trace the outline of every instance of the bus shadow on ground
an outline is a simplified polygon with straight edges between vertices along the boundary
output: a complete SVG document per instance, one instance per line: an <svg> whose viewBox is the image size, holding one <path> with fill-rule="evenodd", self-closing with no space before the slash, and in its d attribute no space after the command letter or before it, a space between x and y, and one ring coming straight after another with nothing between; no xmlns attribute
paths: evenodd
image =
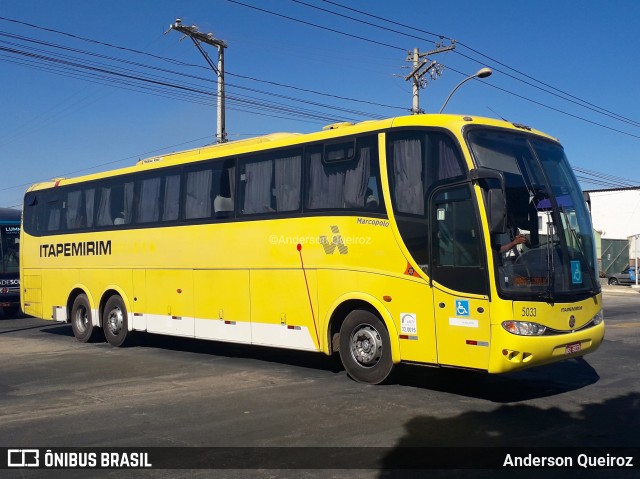
<svg viewBox="0 0 640 479"><path fill-rule="evenodd" d="M294 350L272 347L222 342L191 338L184 338L152 334L143 334L135 339L135 346L170 350L201 354L205 354L219 357L257 360L259 361L339 373L343 371L342 365L337 357L328 357L321 353Z"/></svg>
<svg viewBox="0 0 640 479"><path fill-rule="evenodd" d="M402 366L396 377L396 382L402 385L444 392L502 403L517 402L560 394L579 389L595 383L601 378L584 358L577 358L518 372L500 375L493 375L477 371L443 368L428 368L417 366Z"/></svg>
<svg viewBox="0 0 640 479"><path fill-rule="evenodd" d="M492 467L502 467L507 454L525 456L530 453L534 455L560 456L584 454L591 456L606 456L607 450L601 448L635 448L612 455L631 456L640 445L640 435L636 434L640 426L640 416L637 412L640 405L640 393L634 392L593 403L587 403L576 409L576 404L571 404L573 411L567 411L557 407L545 408L527 404L501 405L492 411L470 411L451 417L417 416L404 423L404 433L395 446L381 458L378 478L402 478L425 477L424 472L401 470L397 469L412 448L419 448L422 457L415 460L423 464L451 462L450 468L456 469L456 463L461 469L475 463L482 463L486 458L478 455L489 455L497 464ZM488 477L554 477L638 477L637 464L636 468L627 471L597 468L590 470L583 468L554 470L533 468L529 471L510 467L489 471L466 470L460 476L465 478ZM449 471L429 471L428 477L460 477Z"/></svg>
<svg viewBox="0 0 640 479"><path fill-rule="evenodd" d="M595 383L599 380L599 376L584 358L578 358L519 372L500 375L490 375L484 372L446 368L434 368L410 365L400 365L388 386L406 386L476 398L498 403L509 403L556 395L579 389ZM344 374L344 369L337 354L328 357L321 353L308 352L266 347L151 334L138 334L132 346L161 351L166 350L216 357L245 359L329 372L336 374ZM55 326L42 326L42 332L74 338L70 324Z"/></svg>
<svg viewBox="0 0 640 479"><path fill-rule="evenodd" d="M343 369L339 359L335 357L330 358L320 353L309 352L242 344L238 344L183 337L167 336L159 334L144 333L136 335L130 346L131 349L142 348L156 350L165 350L218 357L248 359L319 370L340 373ZM52 327L41 326L44 333L73 337L73 331L69 324Z"/></svg>

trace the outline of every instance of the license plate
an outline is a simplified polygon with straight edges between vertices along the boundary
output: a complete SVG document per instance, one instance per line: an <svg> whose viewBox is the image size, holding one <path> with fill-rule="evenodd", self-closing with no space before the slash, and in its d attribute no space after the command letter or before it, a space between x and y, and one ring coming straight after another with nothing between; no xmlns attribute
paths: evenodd
<svg viewBox="0 0 640 479"><path fill-rule="evenodd" d="M565 354L572 354L580 351L581 349L581 344L579 343L572 343L574 344L570 344L565 347Z"/></svg>

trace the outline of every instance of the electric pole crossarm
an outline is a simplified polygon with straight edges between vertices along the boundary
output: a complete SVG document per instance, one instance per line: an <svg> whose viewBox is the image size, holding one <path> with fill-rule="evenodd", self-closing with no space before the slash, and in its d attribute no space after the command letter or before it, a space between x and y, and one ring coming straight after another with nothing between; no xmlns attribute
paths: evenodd
<svg viewBox="0 0 640 479"><path fill-rule="evenodd" d="M217 47L226 48L228 44L222 40L214 38L211 33L207 34L203 34L202 32L199 32L196 26L183 26L180 19L176 19L176 21L174 24L170 25L170 29L178 31L186 35L196 39L202 42L210 44Z"/></svg>
<svg viewBox="0 0 640 479"><path fill-rule="evenodd" d="M430 55L441 53L454 50L455 49L455 45L456 44L445 47L441 47L431 51L419 54L420 57L427 57Z"/></svg>
<svg viewBox="0 0 640 479"><path fill-rule="evenodd" d="M409 80L411 78L415 76L417 80L421 77L437 64L437 62L433 61L431 63L427 68L420 72L421 69L426 65L427 61L425 59L423 62L419 64L416 68L414 68L410 74L405 77L405 80Z"/></svg>
<svg viewBox="0 0 640 479"><path fill-rule="evenodd" d="M423 76L429 72L433 81L441 74L443 66L435 61L430 61L428 57L432 55L445 52L450 51L455 49L455 42L451 45L444 47L439 44L436 45L437 49L427 52L420 53L418 48L414 48L413 52L408 52L407 61L412 62L413 70L405 77L405 81L412 80L413 85L412 94L413 98L411 112L413 114L419 114L424 112L419 105L419 90L425 87L427 83Z"/></svg>
<svg viewBox="0 0 640 479"><path fill-rule="evenodd" d="M224 79L224 49L227 48L227 43L222 40L214 38L212 33L204 34L198 31L197 26L183 26L180 19L176 19L175 23L169 26L169 30L175 30L185 35L190 37L194 44L217 75L217 119L216 142L223 143L227 141L227 136L225 122L225 102ZM218 62L217 67L206 52L202 47L201 42L215 46L218 51Z"/></svg>

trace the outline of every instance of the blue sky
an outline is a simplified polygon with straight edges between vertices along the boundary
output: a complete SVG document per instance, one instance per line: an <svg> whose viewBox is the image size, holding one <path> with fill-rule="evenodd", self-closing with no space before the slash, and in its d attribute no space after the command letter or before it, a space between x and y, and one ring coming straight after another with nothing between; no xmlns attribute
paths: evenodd
<svg viewBox="0 0 640 479"><path fill-rule="evenodd" d="M131 79L124 86L106 72L128 68L127 74L204 91L215 90L214 75L192 43L176 32L164 33L177 16L227 42L226 59L228 94L237 101L228 103L227 128L230 140L278 131L314 132L335 119L360 120L406 114L411 106L411 85L402 78L407 74L406 51L417 47L422 51L433 50L436 38L409 26L457 40L456 51L431 57L446 66L442 76L421 91L421 107L427 112L438 111L451 89L463 78L485 65L501 70L485 80L467 82L450 101L447 112L504 118L538 128L560 139L574 168L579 168L584 190L602 187L589 172L616 177L607 183L640 185L637 150L640 145L640 74L637 58L640 42L637 32L640 3L635 1L494 1L334 0L339 3L407 26L395 25L319 0L303 2L405 33L396 33L333 15L290 0L237 0L246 4L378 42L382 45L271 15L227 0L145 1L99 0L0 0L0 101L3 111L0 127L1 163L0 207L20 206L26 186L36 181L127 166L144 157L214 142L216 107L207 95L170 88L154 92L162 86ZM70 67L45 61L44 57L100 68L102 77L88 79ZM47 31L42 27L157 56L144 55ZM279 111L256 109L255 101L275 103ZM559 98L551 87L571 95L571 102ZM312 93L303 89L358 100L353 101ZM593 110L608 109L608 117ZM589 102L591 110L577 105ZM34 24L36 28L7 20Z"/></svg>

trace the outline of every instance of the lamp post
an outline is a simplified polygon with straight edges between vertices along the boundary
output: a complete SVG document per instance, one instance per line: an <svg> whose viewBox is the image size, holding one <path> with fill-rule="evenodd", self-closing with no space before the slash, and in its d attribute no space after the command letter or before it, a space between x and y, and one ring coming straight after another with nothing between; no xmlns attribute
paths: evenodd
<svg viewBox="0 0 640 479"><path fill-rule="evenodd" d="M473 75L470 76L462 80L452 91L447 98L439 112L441 114L452 96L461 85L466 82L474 78L484 78L488 77L493 73L491 69L486 67L481 69Z"/></svg>

